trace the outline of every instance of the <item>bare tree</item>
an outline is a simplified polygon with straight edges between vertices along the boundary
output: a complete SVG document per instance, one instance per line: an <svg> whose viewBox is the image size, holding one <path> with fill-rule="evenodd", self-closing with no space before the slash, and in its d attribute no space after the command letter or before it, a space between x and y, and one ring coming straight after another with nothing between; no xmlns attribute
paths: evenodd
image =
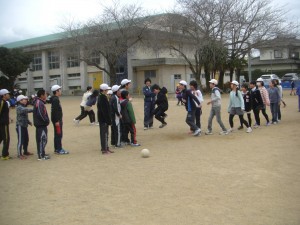
<svg viewBox="0 0 300 225"><path fill-rule="evenodd" d="M105 7L103 13L96 18L84 23L78 23L70 22L62 27L66 35L66 42L71 50L75 46L80 46L80 60L85 62L89 65L92 65L106 72L110 78L110 83L116 83L117 79L116 73L118 65L120 61L126 59L128 49L135 45L142 40L144 34L148 27L148 24L146 19L140 6L134 5L122 5L115 1L112 6ZM106 66L92 60L91 57L93 54L97 54L105 59Z"/></svg>

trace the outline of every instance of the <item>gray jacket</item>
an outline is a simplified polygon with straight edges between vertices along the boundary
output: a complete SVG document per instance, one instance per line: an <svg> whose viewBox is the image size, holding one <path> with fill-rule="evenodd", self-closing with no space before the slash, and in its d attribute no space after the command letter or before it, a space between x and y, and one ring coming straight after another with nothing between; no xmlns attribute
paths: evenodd
<svg viewBox="0 0 300 225"><path fill-rule="evenodd" d="M21 104L19 104L16 109L16 115L17 113L16 121L16 125L18 125L22 127L28 127L28 124L31 124L30 120L28 118L28 113L34 112L33 111L33 109L30 109L25 106Z"/></svg>
<svg viewBox="0 0 300 225"><path fill-rule="evenodd" d="M221 105L221 96L219 88L215 87L214 87L211 92L211 101L212 107L220 107Z"/></svg>

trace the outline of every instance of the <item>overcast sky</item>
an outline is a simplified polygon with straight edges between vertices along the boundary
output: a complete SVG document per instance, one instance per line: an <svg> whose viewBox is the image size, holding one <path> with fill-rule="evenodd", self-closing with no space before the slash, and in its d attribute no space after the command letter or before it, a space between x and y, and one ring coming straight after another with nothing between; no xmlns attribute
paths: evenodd
<svg viewBox="0 0 300 225"><path fill-rule="evenodd" d="M0 45L3 44L12 42L59 32L61 31L58 27L67 18L74 18L78 21L82 21L100 14L101 10L103 4L109 4L112 0L0 0ZM122 3L136 3L152 14L157 13L161 13L173 8L175 4L175 0L121 0ZM286 9L290 10L289 17L291 19L297 20L300 25L300 0L272 0L278 5L286 5Z"/></svg>

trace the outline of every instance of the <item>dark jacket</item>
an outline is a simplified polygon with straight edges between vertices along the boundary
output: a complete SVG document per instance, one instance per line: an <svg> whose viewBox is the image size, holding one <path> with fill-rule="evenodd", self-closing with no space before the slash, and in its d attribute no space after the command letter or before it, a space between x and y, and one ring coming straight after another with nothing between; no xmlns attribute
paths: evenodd
<svg viewBox="0 0 300 225"><path fill-rule="evenodd" d="M200 103L198 99L195 95L192 94L191 90L184 89L182 92L182 97L185 101L185 106L187 111L189 112L195 110L196 110L197 107L196 106L195 101L199 106L200 104Z"/></svg>
<svg viewBox="0 0 300 225"><path fill-rule="evenodd" d="M9 106L7 102L8 101L6 101L2 99L0 101L0 124L3 125L9 125Z"/></svg>
<svg viewBox="0 0 300 225"><path fill-rule="evenodd" d="M86 106L90 106L91 107L96 104L97 99L98 98L92 95L90 95L87 99Z"/></svg>
<svg viewBox="0 0 300 225"><path fill-rule="evenodd" d="M116 114L119 118L120 116L120 114L118 108L118 104L120 104L119 101L120 101L118 97L114 94L113 94L110 99L110 106L112 119L115 119Z"/></svg>
<svg viewBox="0 0 300 225"><path fill-rule="evenodd" d="M37 98L34 104L33 111L33 118L34 126L37 127L48 126L50 121L49 120L49 119L46 107L45 106L45 102L39 98Z"/></svg>
<svg viewBox="0 0 300 225"><path fill-rule="evenodd" d="M111 125L111 116L110 107L108 99L106 95L102 93L101 92L98 98L97 105L98 112L97 110L97 112L99 123L105 123L109 125Z"/></svg>
<svg viewBox="0 0 300 225"><path fill-rule="evenodd" d="M63 114L62 109L59 98L56 96L52 96L50 100L51 106L51 119L52 123L56 123L57 122L62 121Z"/></svg>
<svg viewBox="0 0 300 225"><path fill-rule="evenodd" d="M154 94L151 90L151 87L145 86L143 87L144 101L145 102L154 102L155 100L155 92Z"/></svg>
<svg viewBox="0 0 300 225"><path fill-rule="evenodd" d="M260 90L256 88L254 91L251 88L250 92L251 106L253 110L255 110L263 108L264 105L263 102L261 95Z"/></svg>
<svg viewBox="0 0 300 225"><path fill-rule="evenodd" d="M244 101L245 110L246 112L250 112L252 108L251 105L251 97L249 91L248 91L245 93L242 92L243 97Z"/></svg>
<svg viewBox="0 0 300 225"><path fill-rule="evenodd" d="M136 121L133 109L131 102L127 99L123 99L125 100L122 100L120 104L121 104L121 111L122 119L122 123L127 124L135 124L136 122Z"/></svg>
<svg viewBox="0 0 300 225"><path fill-rule="evenodd" d="M157 95L157 98L155 102L160 109L164 111L168 110L168 100L166 94L167 94L167 90L164 86Z"/></svg>

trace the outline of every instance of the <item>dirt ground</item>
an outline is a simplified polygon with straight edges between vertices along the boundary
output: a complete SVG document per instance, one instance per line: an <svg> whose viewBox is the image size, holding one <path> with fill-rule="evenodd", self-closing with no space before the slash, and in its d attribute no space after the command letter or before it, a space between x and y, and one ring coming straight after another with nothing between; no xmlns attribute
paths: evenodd
<svg viewBox="0 0 300 225"><path fill-rule="evenodd" d="M137 139L143 146L137 147L126 146L109 155L100 155L99 126L90 126L88 119L84 119L79 126L75 126L72 120L79 114L81 97L61 97L64 116L64 128L63 147L70 151L70 155L53 155L53 126L48 126L49 138L46 150L52 156L50 161L37 161L34 128L29 126L30 138L29 150L36 154L25 160L17 159L15 122L10 125L11 140L10 153L12 160L0 161L0 225L40 225L44 224L69 225L224 225L300 225L300 151L299 130L300 114L297 108L297 97L288 95L285 91L286 108L282 108L282 123L268 127L263 126L249 134L244 131L237 131L225 136L218 135L220 128L214 118L213 125L214 135L195 137L188 134L188 127L185 122L186 110L181 106L177 106L173 95L169 95L168 125L162 129L157 128L160 124L155 120L155 129L143 131L143 99L135 96L133 103L137 120ZM224 95L222 101L222 116L225 126L229 127L227 110L228 96ZM203 131L206 130L210 107L205 104L201 121ZM147 147L151 153L150 158L141 158L140 150ZM15 110L11 109L11 117L15 119ZM236 128L238 125L238 118L234 118ZM50 104L47 111L50 115ZM207 103L208 94L204 99ZM261 117L264 125L266 121Z"/></svg>

